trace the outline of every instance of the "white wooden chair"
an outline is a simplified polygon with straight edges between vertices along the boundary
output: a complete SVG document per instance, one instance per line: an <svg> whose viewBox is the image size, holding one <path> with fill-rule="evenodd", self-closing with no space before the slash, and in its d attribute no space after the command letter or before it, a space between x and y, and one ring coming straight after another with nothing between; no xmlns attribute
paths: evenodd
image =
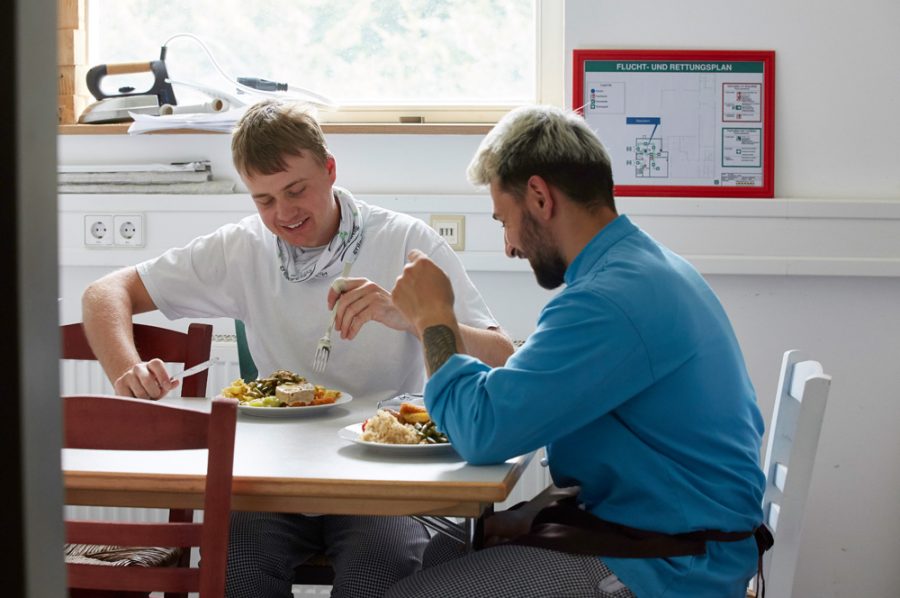
<svg viewBox="0 0 900 598"><path fill-rule="evenodd" d="M766 485L763 503L765 521L774 535L775 545L764 554L763 568L766 593L773 598L790 598L799 548L804 512L831 380L830 376L825 374L820 363L812 360L799 351L791 350L784 354L765 455L764 466Z"/></svg>

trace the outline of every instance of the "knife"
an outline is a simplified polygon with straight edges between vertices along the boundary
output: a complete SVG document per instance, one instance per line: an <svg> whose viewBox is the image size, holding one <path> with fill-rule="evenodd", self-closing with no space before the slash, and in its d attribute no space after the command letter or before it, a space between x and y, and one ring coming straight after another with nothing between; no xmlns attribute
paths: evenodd
<svg viewBox="0 0 900 598"><path fill-rule="evenodd" d="M207 360L171 376L170 382L174 382L186 377L199 373L209 368L220 361L219 357Z"/></svg>

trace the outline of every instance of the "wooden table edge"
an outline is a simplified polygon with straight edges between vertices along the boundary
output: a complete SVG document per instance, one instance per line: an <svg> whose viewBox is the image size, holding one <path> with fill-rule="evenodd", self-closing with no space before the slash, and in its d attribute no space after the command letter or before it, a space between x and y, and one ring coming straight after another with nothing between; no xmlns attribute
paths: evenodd
<svg viewBox="0 0 900 598"><path fill-rule="evenodd" d="M242 476L233 479L232 508L236 510L290 512L327 512L337 514L372 514L395 515L427 514L455 516L478 516L486 506L506 499L532 458L533 453L518 458L500 483L458 482L428 482L385 480L353 480L310 478L286 479ZM125 474L118 472L94 472L69 470L64 473L67 504L80 505L146 507L172 506L188 508L202 508L205 477L198 475L181 475Z"/></svg>

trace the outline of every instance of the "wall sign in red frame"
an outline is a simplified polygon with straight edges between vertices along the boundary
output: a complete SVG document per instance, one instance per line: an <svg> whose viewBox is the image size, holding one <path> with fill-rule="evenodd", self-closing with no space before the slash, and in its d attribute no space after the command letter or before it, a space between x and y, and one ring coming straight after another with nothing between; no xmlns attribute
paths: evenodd
<svg viewBox="0 0 900 598"><path fill-rule="evenodd" d="M627 196L751 197L770 198L774 196L774 85L775 53L770 51L604 50L574 50L573 107L601 137L612 158L616 195Z"/></svg>

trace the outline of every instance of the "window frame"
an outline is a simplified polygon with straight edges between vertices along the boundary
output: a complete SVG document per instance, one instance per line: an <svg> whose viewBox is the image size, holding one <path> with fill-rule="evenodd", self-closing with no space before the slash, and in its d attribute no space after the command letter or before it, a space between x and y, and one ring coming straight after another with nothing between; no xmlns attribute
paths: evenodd
<svg viewBox="0 0 900 598"><path fill-rule="evenodd" d="M370 104L355 106L342 106L335 111L320 109L317 117L323 125L342 125L357 131L364 125L383 125L408 129L423 125L492 125L510 110L526 102L504 104L494 103L430 105L404 104ZM59 123L63 125L75 124L81 111L92 100L84 82L87 59L86 41L87 37L86 0L59 0L59 40L60 72ZM536 52L535 103L563 106L565 93L563 24L564 0L535 0Z"/></svg>
<svg viewBox="0 0 900 598"><path fill-rule="evenodd" d="M392 124L407 123L438 124L495 124L507 112L526 103L499 103L422 105L410 104L343 106L336 111L319 110L318 117L323 124L351 124L374 123ZM563 106L565 93L563 19L564 11L564 0L535 0L536 41L535 46L535 103Z"/></svg>

